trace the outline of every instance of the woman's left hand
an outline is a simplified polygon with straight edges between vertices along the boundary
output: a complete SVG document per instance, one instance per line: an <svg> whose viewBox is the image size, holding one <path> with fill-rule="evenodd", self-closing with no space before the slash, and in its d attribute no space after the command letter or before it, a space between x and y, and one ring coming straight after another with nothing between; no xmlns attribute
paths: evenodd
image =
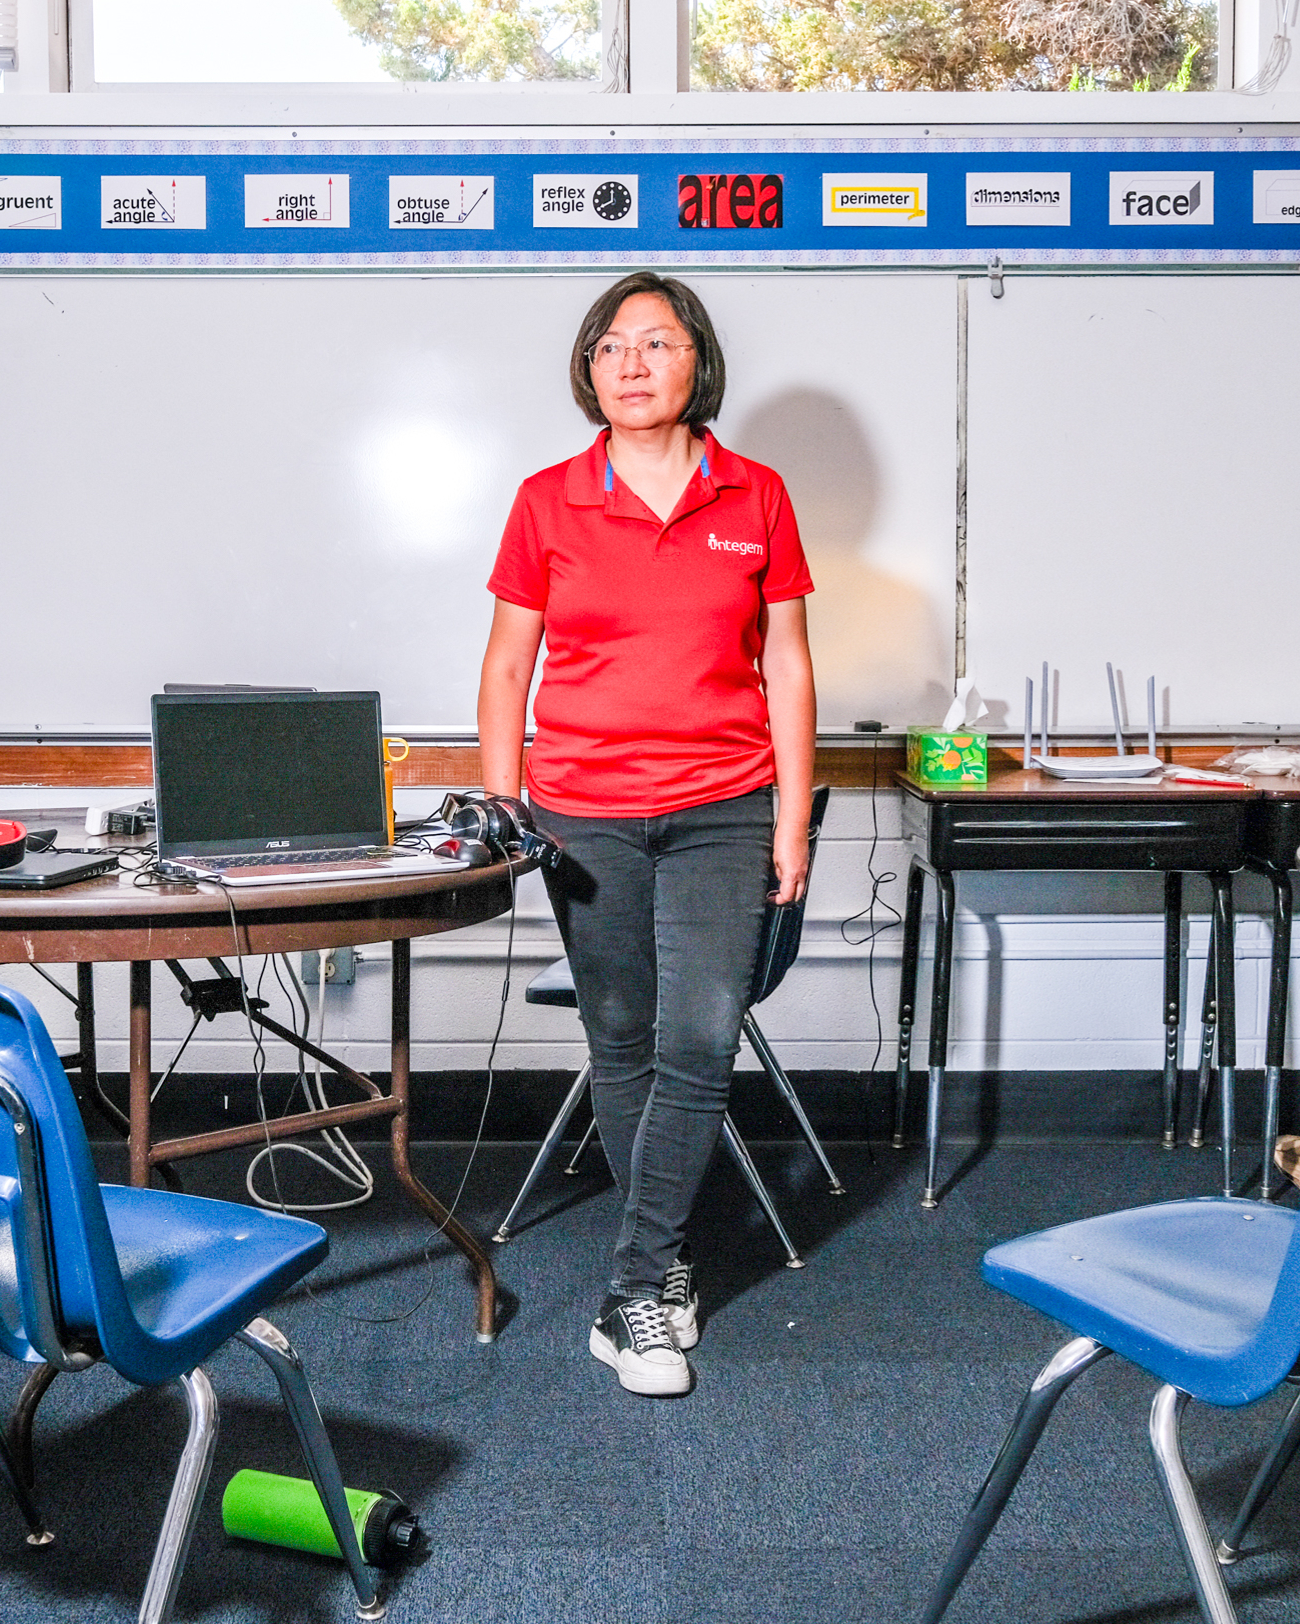
<svg viewBox="0 0 1300 1624"><path fill-rule="evenodd" d="M773 836L773 864L778 880L778 888L775 899L779 904L795 901L802 897L805 889L809 865L808 825L806 818L799 826L783 828L779 818Z"/></svg>

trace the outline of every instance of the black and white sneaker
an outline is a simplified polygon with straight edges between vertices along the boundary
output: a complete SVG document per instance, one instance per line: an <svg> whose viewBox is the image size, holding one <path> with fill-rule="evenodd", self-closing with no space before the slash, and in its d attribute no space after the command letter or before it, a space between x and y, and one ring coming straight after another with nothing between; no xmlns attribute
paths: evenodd
<svg viewBox="0 0 1300 1624"><path fill-rule="evenodd" d="M667 1271L661 1305L669 1334L678 1350L686 1351L696 1346L700 1337L697 1315L699 1302L694 1283L694 1265L688 1258L680 1255Z"/></svg>
<svg viewBox="0 0 1300 1624"><path fill-rule="evenodd" d="M615 1370L623 1388L645 1395L662 1396L682 1394L690 1390L691 1369L669 1333L660 1303L651 1298L629 1300L610 1298L589 1332L589 1352Z"/></svg>

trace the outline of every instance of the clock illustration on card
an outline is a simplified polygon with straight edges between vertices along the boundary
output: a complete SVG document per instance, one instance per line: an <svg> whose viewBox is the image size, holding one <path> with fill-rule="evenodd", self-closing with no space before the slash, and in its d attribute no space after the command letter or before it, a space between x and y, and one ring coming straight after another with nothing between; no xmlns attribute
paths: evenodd
<svg viewBox="0 0 1300 1624"><path fill-rule="evenodd" d="M621 181L607 180L600 183L592 192L592 208L602 219L613 222L620 220L626 216L632 207L632 196L630 191Z"/></svg>

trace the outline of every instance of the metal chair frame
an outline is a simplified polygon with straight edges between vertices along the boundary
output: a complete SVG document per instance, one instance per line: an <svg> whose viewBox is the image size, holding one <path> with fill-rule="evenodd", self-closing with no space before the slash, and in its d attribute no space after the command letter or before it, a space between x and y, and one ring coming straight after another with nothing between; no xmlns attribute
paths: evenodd
<svg viewBox="0 0 1300 1624"><path fill-rule="evenodd" d="M105 1357L98 1345L71 1335L65 1325L59 1292L50 1201L38 1126L16 1080L0 1071L0 1109L11 1121L17 1189L10 1188L6 1201L17 1273L13 1283L22 1318L22 1326L10 1329L11 1340L26 1343L39 1363L25 1386L40 1397L55 1373L84 1371ZM360 1551L335 1456L301 1362L285 1336L259 1315L234 1334L271 1367L355 1589L358 1618L379 1619L387 1610ZM170 1618L210 1472L218 1428L218 1405L210 1383L200 1365L175 1377L187 1402L189 1426L139 1610L140 1624L165 1624ZM14 1447L14 1435L0 1446L0 1476L11 1490L29 1528L28 1542L43 1546L53 1539L31 1495L30 1428ZM34 1412L35 1402L20 1403L20 1415Z"/></svg>
<svg viewBox="0 0 1300 1624"><path fill-rule="evenodd" d="M1281 1268L1250 1259L1249 1285L1242 1292L1267 1304L1260 1312L1228 1303L1225 1323L1243 1325L1241 1346L1220 1348L1207 1331L1207 1346L1181 1347L1175 1330L1165 1340L1151 1328L1149 1302L1129 1325L1123 1313L1106 1334L1118 1344L1114 1350L1093 1335L1078 1334L1058 1350L1032 1383L964 1523L922 1616L922 1624L937 1624L997 1523L1060 1398L1078 1377L1113 1351L1166 1378L1157 1389L1151 1407L1147 1431L1157 1477L1205 1624L1238 1624L1222 1571L1240 1558L1245 1535L1300 1448L1300 1396L1291 1403L1225 1536L1214 1545L1183 1457L1181 1419L1192 1396L1217 1405L1236 1407L1253 1402L1285 1383L1300 1387L1300 1367L1293 1364L1300 1345L1291 1298L1300 1260L1300 1223L1291 1222L1292 1232ZM1098 1331L1113 1312L1114 1297L1094 1300L1087 1285L1073 1295L1057 1268L1038 1275L1032 1265L1009 1264L1017 1282L1002 1283L1000 1257L1031 1241L1059 1241L1059 1249L1089 1270L1093 1265L1087 1231L1099 1218L992 1249L983 1268L991 1283L1069 1324L1079 1321ZM1170 1314L1183 1310L1190 1256L1171 1251ZM1205 1198L1206 1202L1227 1209L1227 1221L1257 1222L1258 1204L1237 1199ZM1141 1254L1138 1277L1147 1283L1158 1255Z"/></svg>

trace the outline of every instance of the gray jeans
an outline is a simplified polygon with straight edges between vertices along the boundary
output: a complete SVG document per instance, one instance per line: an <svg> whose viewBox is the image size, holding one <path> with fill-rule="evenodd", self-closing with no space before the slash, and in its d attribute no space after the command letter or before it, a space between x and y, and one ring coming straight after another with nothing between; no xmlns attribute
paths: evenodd
<svg viewBox="0 0 1300 1624"><path fill-rule="evenodd" d="M771 869L773 798L768 786L743 796L652 817L572 817L532 804L537 827L563 844L566 854L559 871L546 870L547 886L570 962L591 1059L593 1104L603 1147L625 1202L610 1290L624 1296L658 1296L685 1237L685 1227L719 1135L757 951Z"/></svg>

